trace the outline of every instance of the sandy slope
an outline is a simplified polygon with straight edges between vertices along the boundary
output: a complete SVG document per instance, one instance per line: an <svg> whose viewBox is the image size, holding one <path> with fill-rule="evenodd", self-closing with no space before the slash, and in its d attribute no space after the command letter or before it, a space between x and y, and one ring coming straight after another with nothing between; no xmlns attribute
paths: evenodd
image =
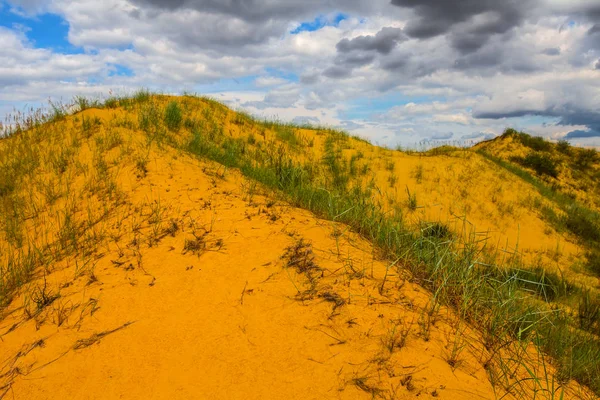
<svg viewBox="0 0 600 400"><path fill-rule="evenodd" d="M311 214L256 195L250 203L242 191L243 181L233 170L222 175L223 167L194 161L185 157L162 154L151 163L146 179L134 182L131 196L134 202L150 197L160 200L165 208L164 221L175 218L182 229L152 247L143 249L141 259L124 239L119 251L114 243L95 262L95 282L85 275L73 280L74 266L64 265L47 276L49 290L61 295L34 319L24 320L19 298L12 304L11 313L2 323L3 383L8 384L6 397L18 399L67 398L137 398L274 399L371 398L373 394L395 398L432 397L464 399L491 398L494 394L482 365L472 356L474 343L466 343L454 368L446 360L454 335L455 319L445 314L432 327L428 342L419 326L420 310L429 297L422 289L396 276L388 276L381 295L379 291L387 264L374 258L372 248L340 226L314 218ZM285 267L284 250L301 239L312 244L316 264L321 268L314 294L297 297L309 287L305 276ZM197 255L184 251L185 238L193 238L192 233L203 236L206 246ZM405 347L390 352L385 345L403 329L410 329ZM63 320L59 328L57 318L64 312Z"/></svg>

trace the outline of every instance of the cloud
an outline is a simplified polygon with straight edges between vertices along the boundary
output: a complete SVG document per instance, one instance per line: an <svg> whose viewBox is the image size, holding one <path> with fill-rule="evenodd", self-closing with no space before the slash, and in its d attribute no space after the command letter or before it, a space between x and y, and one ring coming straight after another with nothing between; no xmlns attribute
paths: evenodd
<svg viewBox="0 0 600 400"><path fill-rule="evenodd" d="M349 77L351 73L351 69L341 66L336 66L338 65L327 68L323 73L323 75L329 78L337 79Z"/></svg>
<svg viewBox="0 0 600 400"><path fill-rule="evenodd" d="M384 54L389 54L396 46L400 41L404 40L405 36L400 28L384 27L375 35L359 36L352 39L345 38L336 44L337 52L346 53L353 51L375 51Z"/></svg>
<svg viewBox="0 0 600 400"><path fill-rule="evenodd" d="M9 0L13 11L28 16L50 12L62 19L69 28L67 40L82 54L67 54L56 49L35 47L33 18L19 20L23 29L0 28L0 94L1 108L10 102L37 102L50 97L105 93L110 89L126 91L142 86L171 93L187 90L223 97L233 105L291 121L297 117L319 118L322 123L345 127L375 140L420 140L436 132L452 131L457 138L477 132L501 132L511 117L510 124L553 137L561 137L569 132L599 130L597 114L600 109L600 5L593 0L509 0L505 1L441 0L333 0L325 2L316 0L78 0ZM115 65L131 73L114 75Z"/></svg>
<svg viewBox="0 0 600 400"><path fill-rule="evenodd" d="M579 81L573 79L559 82L554 79L551 83L543 81L539 83L547 89L543 90L530 89L513 95L506 93L480 103L474 107L473 114L474 118L492 119L513 118L529 116L538 116L551 118L555 120L555 125L567 127L587 127L587 129L576 128L567 135L570 138L580 138L596 136L596 132L600 132L600 112L597 107L600 101L600 84L595 76L597 73L591 71L591 75L582 73Z"/></svg>
<svg viewBox="0 0 600 400"><path fill-rule="evenodd" d="M314 71L310 71L310 72L303 73L300 78L300 82L306 85L311 85L317 83L319 80L320 75L319 73Z"/></svg>
<svg viewBox="0 0 600 400"><path fill-rule="evenodd" d="M477 132L473 133L464 135L461 136L461 139L466 140L482 138L485 134L481 132Z"/></svg>
<svg viewBox="0 0 600 400"><path fill-rule="evenodd" d="M365 125L352 121L346 120L339 122L339 126L343 129L348 130L352 130L361 129L365 127Z"/></svg>
<svg viewBox="0 0 600 400"><path fill-rule="evenodd" d="M255 82L256 86L261 87L267 87L280 85L288 82L287 80L282 78L276 77L260 77L255 80Z"/></svg>
<svg viewBox="0 0 600 400"><path fill-rule="evenodd" d="M453 138L454 134L452 132L449 132L445 133L438 133L430 136L429 139L430 140L448 140L452 138Z"/></svg>
<svg viewBox="0 0 600 400"><path fill-rule="evenodd" d="M513 94L504 92L502 96L496 96L475 106L473 114L475 118L492 119L519 117L527 115L539 115L545 112L548 107L546 99L545 92L534 89L530 89L525 91L519 92Z"/></svg>
<svg viewBox="0 0 600 400"><path fill-rule="evenodd" d="M462 135L461 138L463 140L476 140L474 139L488 140L492 139L496 137L496 135L492 133L480 132L474 132L474 133Z"/></svg>
<svg viewBox="0 0 600 400"><path fill-rule="evenodd" d="M388 55L401 41L405 40L405 36L400 28L388 27L384 27L373 35L361 35L351 38L353 39L344 38L336 44L337 55L334 60L335 65L328 68L323 72L323 76L336 79L349 77L352 73L353 69L365 66L371 64L375 61L377 55Z"/></svg>
<svg viewBox="0 0 600 400"><path fill-rule="evenodd" d="M560 118L559 125L564 125L568 126L575 125L583 125L588 127L590 132L600 132L600 111L583 110L575 109L565 112L561 113Z"/></svg>
<svg viewBox="0 0 600 400"><path fill-rule="evenodd" d="M315 125L320 123L320 122L319 118L315 117L307 116L297 116L292 119L293 124L304 125Z"/></svg>
<svg viewBox="0 0 600 400"><path fill-rule="evenodd" d="M565 134L564 139L574 139L583 138L600 137L600 131L592 130L586 130L588 131L580 130L570 131L566 136Z"/></svg>
<svg viewBox="0 0 600 400"><path fill-rule="evenodd" d="M389 111L389 114L397 118L401 118L402 116L413 115L429 115L449 112L455 109L459 109L468 107L472 105L474 101L468 100L462 100L454 102L445 102L437 101L426 103L418 103L410 102L402 106L396 106Z"/></svg>
<svg viewBox="0 0 600 400"><path fill-rule="evenodd" d="M435 122L448 123L452 123L464 125L468 125L469 123L469 117L465 114L436 114L438 115L433 115L433 121Z"/></svg>
<svg viewBox="0 0 600 400"><path fill-rule="evenodd" d="M318 0L292 0L280 1L258 0L139 0L133 0L134 4L141 6L148 6L163 10L196 10L212 14L220 14L246 21L254 21L258 23L270 20L302 16L310 16L317 9L324 11L335 11L339 9L357 11L365 9L360 0L331 1L325 6Z"/></svg>
<svg viewBox="0 0 600 400"><path fill-rule="evenodd" d="M365 65L370 64L374 61L375 57L373 54L355 53L347 54L337 56L335 60L335 64L340 65L345 65L349 67L356 67Z"/></svg>
<svg viewBox="0 0 600 400"><path fill-rule="evenodd" d="M49 50L33 48L23 35L4 28L0 26L0 41L3 45L2 54L0 54L0 89L29 84L37 81L58 80L71 81L84 80L91 76L106 77L110 67L97 56L81 54L56 54Z"/></svg>
<svg viewBox="0 0 600 400"><path fill-rule="evenodd" d="M300 99L300 92L299 88L293 85L289 85L280 88L276 88L268 92L261 101L250 101L242 104L242 106L253 107L258 109L275 108L292 108Z"/></svg>
<svg viewBox="0 0 600 400"><path fill-rule="evenodd" d="M561 52L560 48L556 47L549 47L551 48L546 48L540 52L543 54L549 56L557 56L561 54Z"/></svg>
<svg viewBox="0 0 600 400"><path fill-rule="evenodd" d="M439 0L392 0L393 5L413 9L417 19L410 20L404 30L409 36L420 39L428 39L439 35L448 34L453 47L463 53L470 53L482 47L491 36L504 33L521 24L534 0L507 0L503 1L489 0L457 0L453 1Z"/></svg>
<svg viewBox="0 0 600 400"><path fill-rule="evenodd" d="M47 8L47 1L43 0L20 0L16 1L8 1L15 7L18 9L13 9L14 12L28 16L36 15L36 14L40 13Z"/></svg>

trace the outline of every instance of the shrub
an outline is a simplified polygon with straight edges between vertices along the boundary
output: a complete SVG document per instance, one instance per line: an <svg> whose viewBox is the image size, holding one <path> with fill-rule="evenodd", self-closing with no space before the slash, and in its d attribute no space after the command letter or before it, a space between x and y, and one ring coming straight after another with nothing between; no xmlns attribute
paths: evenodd
<svg viewBox="0 0 600 400"><path fill-rule="evenodd" d="M448 226L439 222L435 222L437 223L425 224L421 227L422 234L426 237L436 238L441 240L448 239L452 237L452 232Z"/></svg>
<svg viewBox="0 0 600 400"><path fill-rule="evenodd" d="M578 312L579 322L579 327L585 331L596 333L600 332L600 297L596 295L594 296L589 289L588 289L583 292L579 302L579 308Z"/></svg>
<svg viewBox="0 0 600 400"><path fill-rule="evenodd" d="M584 240L590 242L600 242L600 228L592 216L586 211L579 208L574 208L568 212L565 218L564 223L568 230ZM599 265L598 271L600 274L600 265ZM600 264L600 256L599 261Z"/></svg>
<svg viewBox="0 0 600 400"><path fill-rule="evenodd" d="M544 138L535 136L531 136L527 134L523 133L519 133L518 137L521 143L525 146L537 151L549 151L552 147L551 143L545 140Z"/></svg>
<svg viewBox="0 0 600 400"><path fill-rule="evenodd" d="M141 89L134 93L133 97L133 101L137 103L142 103L146 102L150 100L151 94L149 90L145 89Z"/></svg>
<svg viewBox="0 0 600 400"><path fill-rule="evenodd" d="M597 162L599 157L597 151L594 149L581 149L578 153L575 160L575 166L579 169L583 170L587 169Z"/></svg>
<svg viewBox="0 0 600 400"><path fill-rule="evenodd" d="M278 139L286 142L292 146L298 146L301 142L297 135L295 131L292 127L282 125L276 127L275 132L276 130L276 136Z"/></svg>
<svg viewBox="0 0 600 400"><path fill-rule="evenodd" d="M531 169L535 170L538 175L547 175L555 178L558 177L558 170L555 161L547 155L536 153L531 153L524 158L520 157L512 157L511 160Z"/></svg>
<svg viewBox="0 0 600 400"><path fill-rule="evenodd" d="M600 276L600 251L598 250L592 250L587 253L586 256L587 261L586 265L589 271L593 273L597 276Z"/></svg>
<svg viewBox="0 0 600 400"><path fill-rule="evenodd" d="M565 140L559 140L556 147L558 151L566 155L571 155L572 151L571 146L569 142Z"/></svg>
<svg viewBox="0 0 600 400"><path fill-rule="evenodd" d="M179 105L176 101L171 101L166 108L164 119L166 125L168 129L172 131L176 131L180 128L182 121L182 114Z"/></svg>
<svg viewBox="0 0 600 400"><path fill-rule="evenodd" d="M74 103L78 106L79 110L79 111L83 111L91 107L91 103L86 97L82 96L76 96L74 99Z"/></svg>
<svg viewBox="0 0 600 400"><path fill-rule="evenodd" d="M506 128L502 134L501 137L507 137L515 135L518 135L519 132L512 128Z"/></svg>
<svg viewBox="0 0 600 400"><path fill-rule="evenodd" d="M512 136L514 137L525 146L537 151L550 151L553 145L542 137L532 136L525 133L516 131L516 130L511 128L507 128L501 136L504 137Z"/></svg>
<svg viewBox="0 0 600 400"><path fill-rule="evenodd" d="M411 193L408 187L407 185L406 190L408 198L407 203L408 208L412 211L415 211L418 207L418 203L417 198L415 193Z"/></svg>
<svg viewBox="0 0 600 400"><path fill-rule="evenodd" d="M107 98L104 103L104 107L111 109L117 108L119 106L119 102L118 98L114 97L110 96L112 97Z"/></svg>
<svg viewBox="0 0 600 400"><path fill-rule="evenodd" d="M159 123L160 119L160 115L159 110L154 102L149 102L141 107L138 115L139 129L148 133L150 132L150 128L152 127L156 128Z"/></svg>
<svg viewBox="0 0 600 400"><path fill-rule="evenodd" d="M510 273L517 282L519 287L547 301L554 301L561 297L571 295L576 291L575 287L562 276L548 271L541 267L537 267L532 269L523 269L515 268Z"/></svg>

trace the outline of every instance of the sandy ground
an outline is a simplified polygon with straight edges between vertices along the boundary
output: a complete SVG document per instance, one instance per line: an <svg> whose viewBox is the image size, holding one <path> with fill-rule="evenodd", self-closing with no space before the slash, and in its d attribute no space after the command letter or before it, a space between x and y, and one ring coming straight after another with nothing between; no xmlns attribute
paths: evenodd
<svg viewBox="0 0 600 400"><path fill-rule="evenodd" d="M1 326L4 383L9 385L5 397L19 399L166 398L239 399L371 398L374 394L396 398L431 397L462 399L493 398L493 391L482 366L474 359L472 346L465 344L458 365L452 368L444 358L453 334L451 314L440 316L426 341L419 330L420 307L425 305L429 296L421 289L391 272L379 294L387 264L374 258L371 247L342 227L315 218L309 213L257 195L250 201L243 199L241 177L229 170L221 180L200 171L217 174L218 167L183 158L176 160L165 157L155 160L146 179L134 183L132 198L158 197L171 217L180 216L180 231L134 257L126 242L119 251L114 243L95 261L94 282L86 275L74 279L74 266L63 265L47 276L48 291L61 295L33 319L25 320L18 298ZM311 246L319 271L313 293L303 293L311 286L303 274L286 267L285 250L302 239ZM203 235L204 246L195 254L184 251L185 239L194 240L193 234ZM390 352L386 344L404 329L409 330L405 344Z"/></svg>

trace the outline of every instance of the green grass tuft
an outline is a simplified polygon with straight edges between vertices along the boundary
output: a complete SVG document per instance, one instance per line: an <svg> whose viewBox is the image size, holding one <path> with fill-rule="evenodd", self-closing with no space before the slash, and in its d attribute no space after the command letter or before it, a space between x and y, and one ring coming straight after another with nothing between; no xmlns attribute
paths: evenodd
<svg viewBox="0 0 600 400"><path fill-rule="evenodd" d="M169 130L173 131L177 131L180 129L182 121L182 114L181 109L179 105L176 101L172 101L167 104L164 116L164 120L165 124Z"/></svg>

